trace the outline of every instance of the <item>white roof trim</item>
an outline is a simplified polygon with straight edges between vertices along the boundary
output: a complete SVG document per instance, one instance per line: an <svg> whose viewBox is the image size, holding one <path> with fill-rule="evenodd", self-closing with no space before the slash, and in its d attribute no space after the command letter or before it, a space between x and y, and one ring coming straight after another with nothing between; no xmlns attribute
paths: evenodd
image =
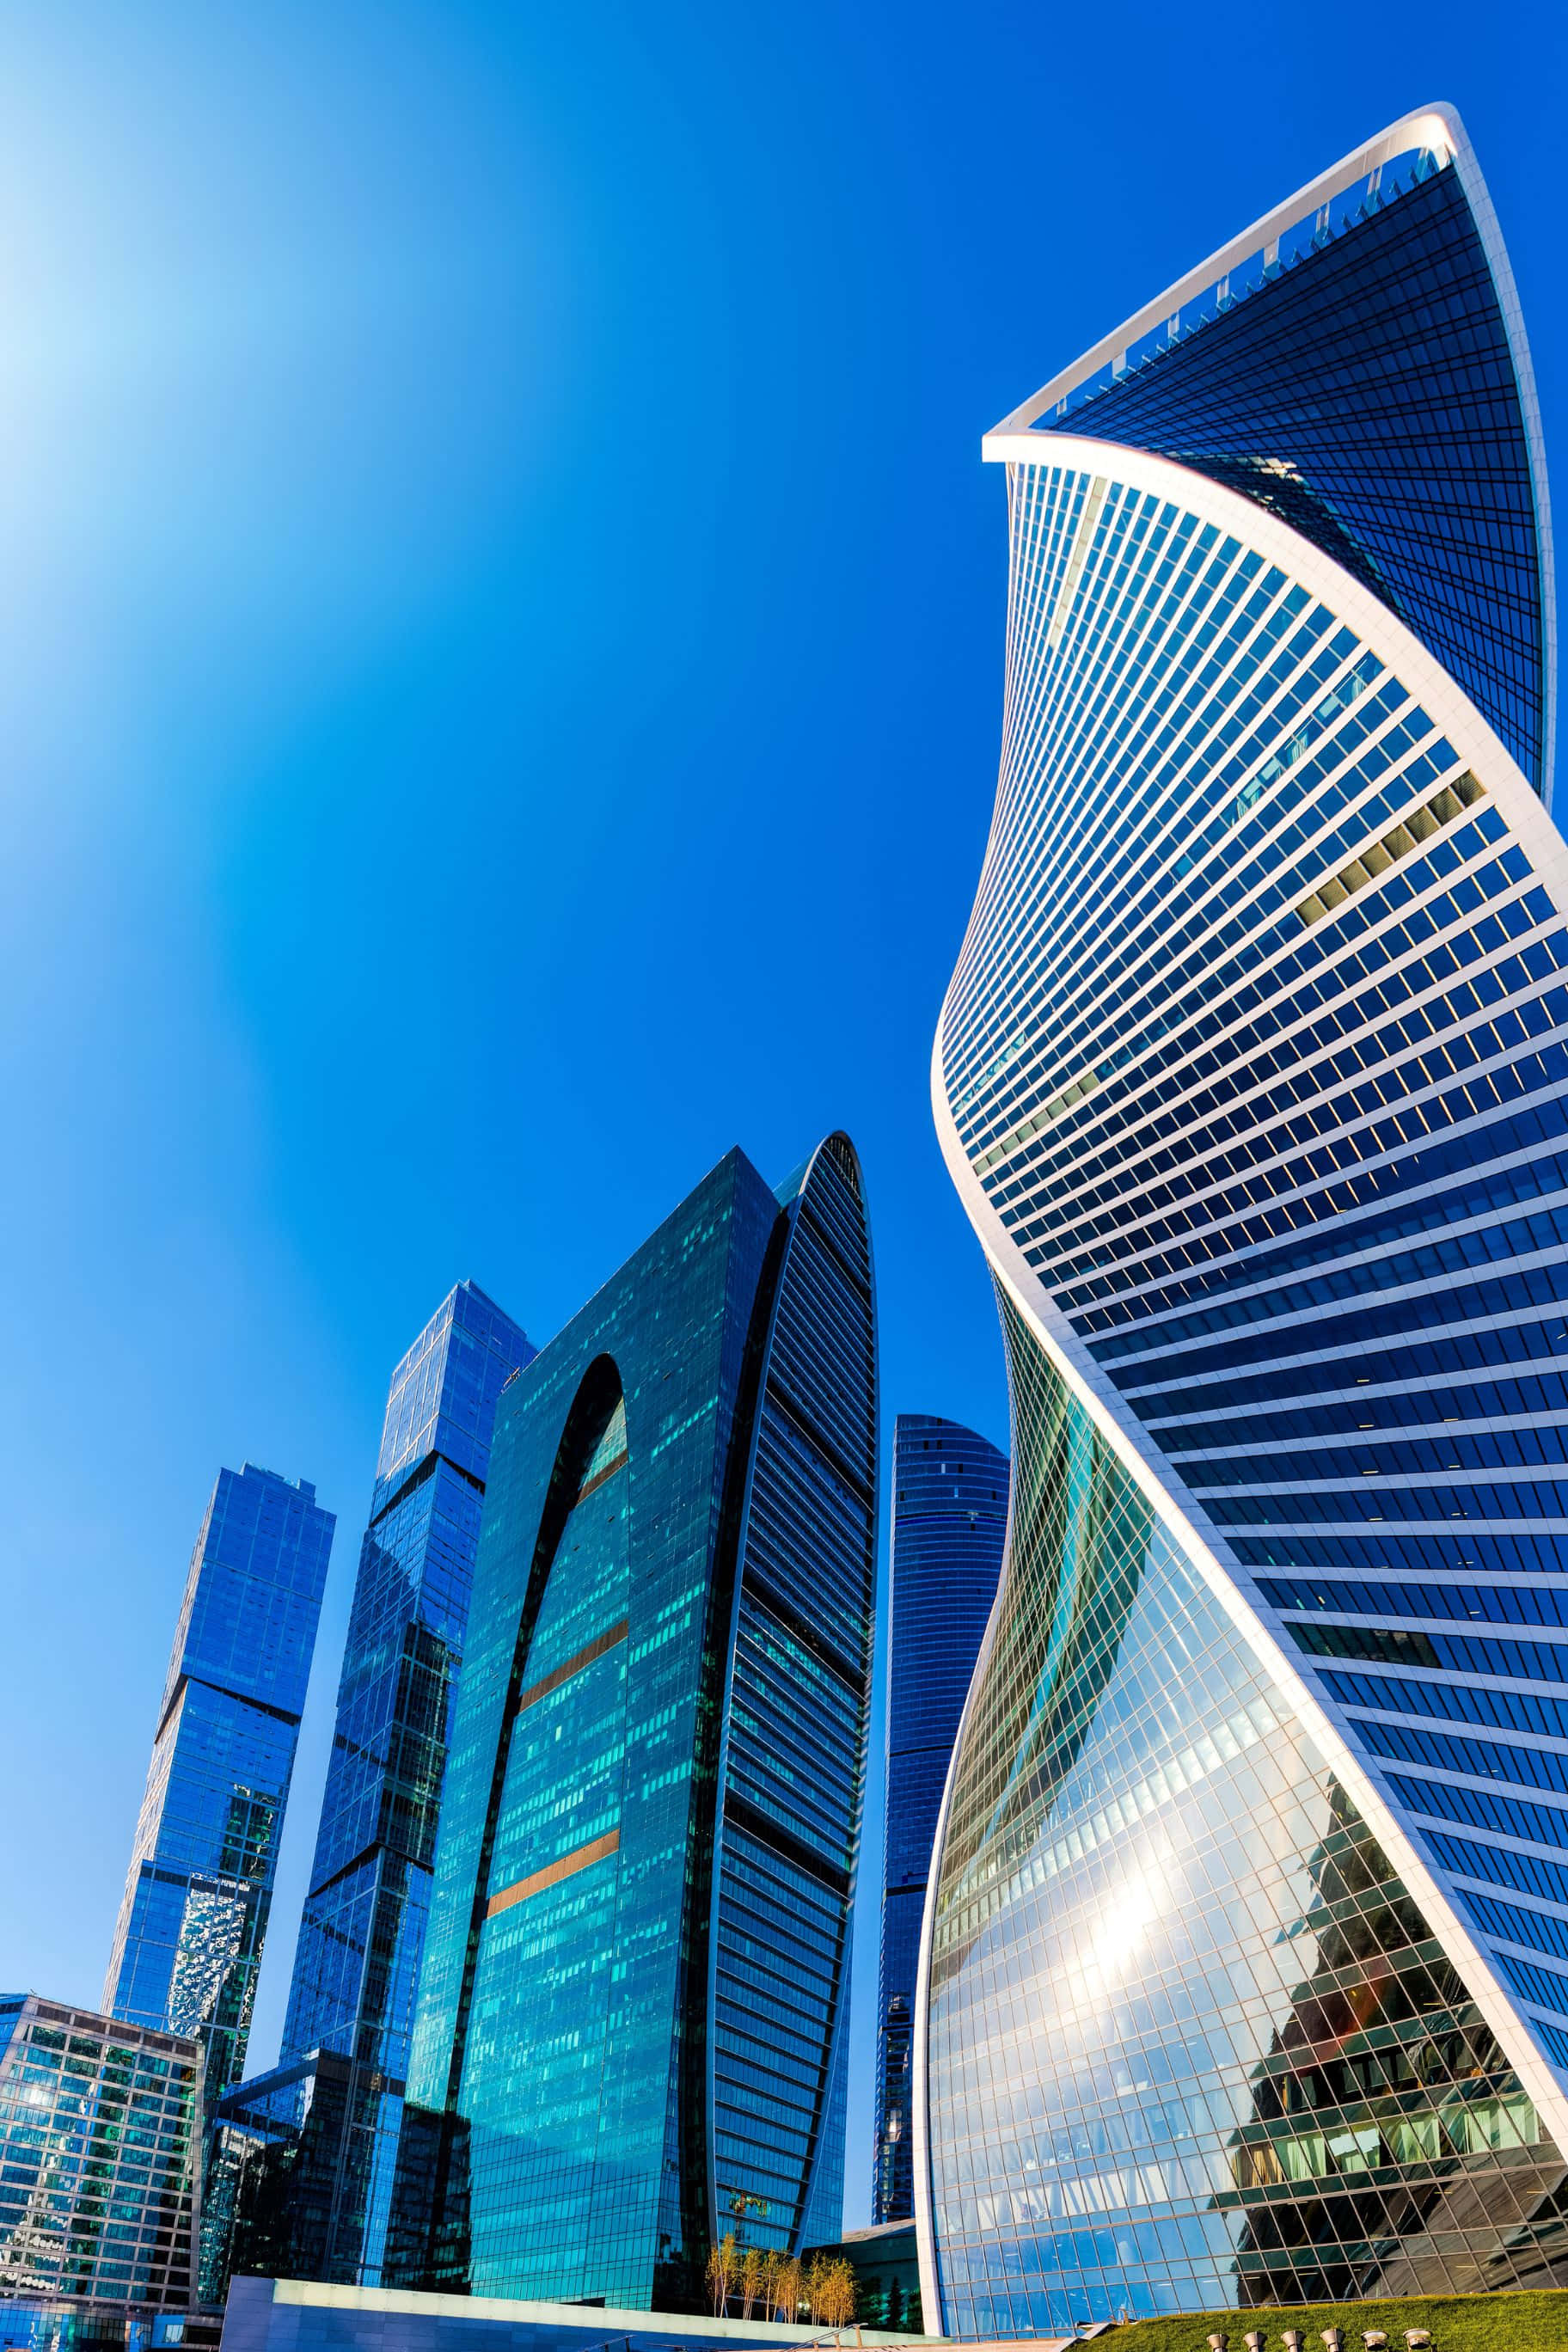
<svg viewBox="0 0 1568 2352"><path fill-rule="evenodd" d="M1540 798L1551 808L1555 751L1557 636L1552 534L1541 413L1521 304L1491 200L1460 116L1453 104L1439 100L1401 118L1289 197L1187 273L1053 378L984 437L981 453L986 461L1047 462L1037 446L1026 450L1017 439L1088 379L1317 208L1328 204L1375 168L1414 150L1426 149L1456 167L1476 223L1500 306L1521 399L1537 522L1542 639L1543 715Z"/></svg>
<svg viewBox="0 0 1568 2352"><path fill-rule="evenodd" d="M1377 167L1412 151L1426 148L1447 162L1468 147L1455 109L1436 104L1408 114L1289 196L1187 273L1062 371L1005 418L987 436L984 455L994 455L988 445L994 436L1026 429L1095 373L1275 240Z"/></svg>

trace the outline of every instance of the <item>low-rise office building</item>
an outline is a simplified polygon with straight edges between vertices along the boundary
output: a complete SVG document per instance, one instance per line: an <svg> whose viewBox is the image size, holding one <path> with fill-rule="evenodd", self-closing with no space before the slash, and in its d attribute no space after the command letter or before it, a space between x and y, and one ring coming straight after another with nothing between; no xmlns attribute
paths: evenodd
<svg viewBox="0 0 1568 2352"><path fill-rule="evenodd" d="M9 2345L58 2341L62 2335L127 2345L181 2343L193 2302L193 2231L195 2216L201 2053L196 2041L136 2027L29 1993L0 1997L0 2315Z"/></svg>

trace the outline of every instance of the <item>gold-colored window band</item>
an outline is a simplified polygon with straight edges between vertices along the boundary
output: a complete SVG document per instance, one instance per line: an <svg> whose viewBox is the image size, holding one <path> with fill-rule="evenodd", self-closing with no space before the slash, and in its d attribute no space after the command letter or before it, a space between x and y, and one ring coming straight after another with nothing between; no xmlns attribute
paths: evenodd
<svg viewBox="0 0 1568 2352"><path fill-rule="evenodd" d="M485 1908L488 1919L619 1850L620 1833L618 1826L490 1896Z"/></svg>
<svg viewBox="0 0 1568 2352"><path fill-rule="evenodd" d="M1395 863L1413 853L1422 843L1484 796L1484 788L1468 770L1410 814L1394 830L1363 850L1356 860L1320 884L1317 890L1295 909L1303 924L1315 923Z"/></svg>
<svg viewBox="0 0 1568 2352"><path fill-rule="evenodd" d="M521 1714L547 1696L627 1637L629 1621L623 1617L548 1674L520 1692L514 1712Z"/></svg>

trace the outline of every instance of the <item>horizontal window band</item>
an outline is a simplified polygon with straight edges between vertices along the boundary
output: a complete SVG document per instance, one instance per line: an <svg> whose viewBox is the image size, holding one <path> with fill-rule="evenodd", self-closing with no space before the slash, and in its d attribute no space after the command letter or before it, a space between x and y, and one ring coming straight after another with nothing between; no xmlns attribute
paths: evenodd
<svg viewBox="0 0 1568 2352"><path fill-rule="evenodd" d="M1394 830L1363 850L1351 864L1325 880L1296 909L1301 922L1310 926L1400 860L1483 796L1484 788L1468 770L1408 815Z"/></svg>
<svg viewBox="0 0 1568 2352"><path fill-rule="evenodd" d="M485 1908L487 1920L618 1851L621 1841L618 1826L490 1896Z"/></svg>
<svg viewBox="0 0 1568 2352"><path fill-rule="evenodd" d="M405 1862L409 1867L420 1870L428 1881L432 1874L432 1865L385 1838L378 1836L342 1864L320 1883L310 1886L305 1899L307 1903L315 1902L355 1873L384 1855L388 1860Z"/></svg>
<svg viewBox="0 0 1568 2352"><path fill-rule="evenodd" d="M723 1818L752 1840L843 1900L847 1896L851 1884L848 1872L747 1800L731 1786L726 1788L723 1799Z"/></svg>
<svg viewBox="0 0 1568 2352"><path fill-rule="evenodd" d="M856 1698L864 1698L868 1681L868 1672L859 1670L839 1647L826 1639L767 1578L759 1574L748 1555L742 1572L743 1587L814 1659L832 1671Z"/></svg>
<svg viewBox="0 0 1568 2352"><path fill-rule="evenodd" d="M482 1480L439 1451L431 1451L424 1455L405 1471L380 1507L373 1511L368 1526L373 1529L380 1526L386 1517L419 1488L437 1475L443 1466L450 1470L471 1488L481 1502L485 1487Z"/></svg>
<svg viewBox="0 0 1568 2352"><path fill-rule="evenodd" d="M548 1674L520 1692L512 1712L521 1714L627 1638L629 1621L623 1617Z"/></svg>
<svg viewBox="0 0 1568 2352"><path fill-rule="evenodd" d="M851 1262L846 1247L830 1230L808 1192L800 1196L799 1221L806 1224L824 1249L830 1254L849 1286L863 1302L869 1303L871 1297L869 1286L866 1278Z"/></svg>
<svg viewBox="0 0 1568 2352"><path fill-rule="evenodd" d="M624 1448L600 1470L582 1486L572 1507L576 1508L588 1497L615 1476L626 1463L628 1458L627 1449Z"/></svg>

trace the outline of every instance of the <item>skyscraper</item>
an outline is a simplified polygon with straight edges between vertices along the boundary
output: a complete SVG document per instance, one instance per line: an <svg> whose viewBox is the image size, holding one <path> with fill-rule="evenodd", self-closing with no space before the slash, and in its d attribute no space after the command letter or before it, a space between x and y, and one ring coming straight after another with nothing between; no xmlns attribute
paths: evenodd
<svg viewBox="0 0 1568 2352"><path fill-rule="evenodd" d="M103 2007L111 2016L202 2043L208 2104L242 2072L287 1799L335 1521L315 1500L315 1488L246 1464L239 1473L220 1471L192 1558L159 1713L150 1767L104 1990Z"/></svg>
<svg viewBox="0 0 1568 2352"><path fill-rule="evenodd" d="M900 1413L894 1427L888 1657L887 1782L876 2090L874 2221L909 2220L913 2212L911 2113L913 2027L922 1915L932 1848L952 1747L996 1589L1005 1528L1009 1470L1006 1456L973 1432L940 1417Z"/></svg>
<svg viewBox="0 0 1568 2352"><path fill-rule="evenodd" d="M1549 815L1552 586L1539 430L1519 307L1484 185L1456 116L1436 108L1402 121L1236 239L1052 382L986 442L1009 478L1012 570L1001 782L981 887L936 1041L932 1089L945 1154L1003 1292L1014 1420L1012 1530L994 1630L961 1739L945 1810L918 2056L927 2130L918 2199L927 2312L968 2333L1137 2311L1568 2281L1568 856Z"/></svg>
<svg viewBox="0 0 1568 2352"><path fill-rule="evenodd" d="M831 2240L840 2230L849 1932L862 1797L875 1576L876 1379L871 1260L858 1164L847 1138L833 1135L778 1194L733 1150L503 1393L497 1422L416 2028L389 2268L392 2283L679 2310L700 2296L706 2248L729 2227L771 2247Z"/></svg>
<svg viewBox="0 0 1568 2352"><path fill-rule="evenodd" d="M394 1371L339 1685L336 1727L278 2069L230 2094L209 2205L238 2205L236 2257L244 2268L277 2263L291 2275L378 2284L447 1748L450 1738L496 1404L505 1381L536 1352L523 1331L469 1281L449 1294Z"/></svg>

